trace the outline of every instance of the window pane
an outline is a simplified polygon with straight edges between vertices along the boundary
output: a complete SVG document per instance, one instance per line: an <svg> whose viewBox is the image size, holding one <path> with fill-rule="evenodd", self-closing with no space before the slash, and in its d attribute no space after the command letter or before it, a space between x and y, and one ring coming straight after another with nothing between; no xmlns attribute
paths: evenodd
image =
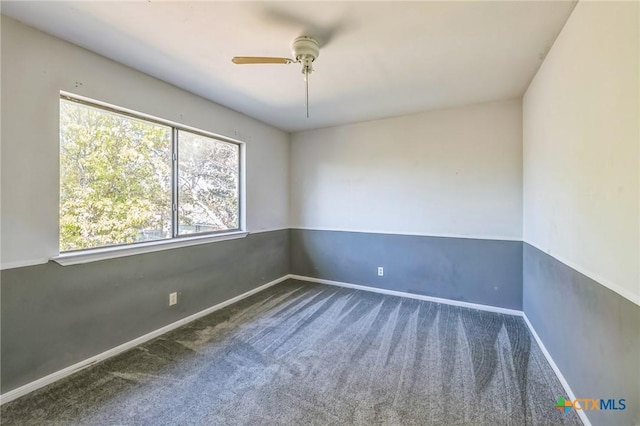
<svg viewBox="0 0 640 426"><path fill-rule="evenodd" d="M75 250L162 239L171 237L171 144L172 132L171 128L71 101L61 100L60 105L60 251Z"/></svg>
<svg viewBox="0 0 640 426"><path fill-rule="evenodd" d="M178 205L179 235L235 229L239 229L239 145L223 142L210 138L179 130L178 139L178 150L179 154L178 169L179 186Z"/></svg>

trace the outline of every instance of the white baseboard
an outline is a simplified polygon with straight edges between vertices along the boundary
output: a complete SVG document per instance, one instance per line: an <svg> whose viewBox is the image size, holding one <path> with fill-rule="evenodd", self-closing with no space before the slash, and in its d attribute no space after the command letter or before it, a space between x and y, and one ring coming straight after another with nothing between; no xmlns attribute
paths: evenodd
<svg viewBox="0 0 640 426"><path fill-rule="evenodd" d="M288 278L299 280L317 283L337 286L354 289L383 294L415 299L474 309L511 315L519 316L523 315L522 311L479 304L435 297L397 291L383 289L372 287L322 279L290 274Z"/></svg>
<svg viewBox="0 0 640 426"><path fill-rule="evenodd" d="M552 358L533 326L524 312L523 311L522 316L530 331L548 362L559 380L567 394L568 399L574 401L576 397L569 385L567 381L562 374L559 368ZM584 411L585 410L576 410L576 412L585 426L591 426L591 424Z"/></svg>
<svg viewBox="0 0 640 426"><path fill-rule="evenodd" d="M189 316L151 332L118 346L53 373L5 393L0 396L0 405L16 399L20 397L59 380L86 368L91 365L114 356L186 324L216 311L266 289L288 279L290 275L286 275L282 277L211 307Z"/></svg>

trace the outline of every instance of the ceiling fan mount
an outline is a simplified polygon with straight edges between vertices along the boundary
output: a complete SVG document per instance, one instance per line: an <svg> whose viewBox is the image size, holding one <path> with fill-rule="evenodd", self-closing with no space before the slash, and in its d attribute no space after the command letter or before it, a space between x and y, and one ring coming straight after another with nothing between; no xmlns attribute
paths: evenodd
<svg viewBox="0 0 640 426"><path fill-rule="evenodd" d="M303 64L303 74L305 71L305 67L310 66L313 61L319 56L319 44L314 38L307 36L300 36L295 39L292 45L292 52L296 62ZM312 72L311 67L308 72Z"/></svg>
<svg viewBox="0 0 640 426"><path fill-rule="evenodd" d="M306 91L305 102L308 119L309 115L308 88L309 74L313 71L312 64L319 56L319 44L317 40L309 36L299 36L293 41L292 46L293 59L289 58L271 57L236 57L232 58L232 62L236 64L283 64L298 63L302 65L302 72L304 76L305 86Z"/></svg>

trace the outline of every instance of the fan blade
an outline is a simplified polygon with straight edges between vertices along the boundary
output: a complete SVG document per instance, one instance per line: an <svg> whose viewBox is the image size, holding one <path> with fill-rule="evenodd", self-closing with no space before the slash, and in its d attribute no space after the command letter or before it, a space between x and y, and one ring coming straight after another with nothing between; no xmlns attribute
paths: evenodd
<svg viewBox="0 0 640 426"><path fill-rule="evenodd" d="M295 62L294 60L288 58L268 57L234 57L232 60L233 63L238 64L287 64Z"/></svg>

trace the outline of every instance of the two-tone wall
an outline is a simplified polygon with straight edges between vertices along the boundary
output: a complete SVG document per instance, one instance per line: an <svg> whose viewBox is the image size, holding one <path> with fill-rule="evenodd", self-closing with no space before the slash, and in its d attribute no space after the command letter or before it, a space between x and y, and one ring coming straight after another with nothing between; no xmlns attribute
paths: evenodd
<svg viewBox="0 0 640 426"><path fill-rule="evenodd" d="M291 165L292 272L296 274L419 294L520 310L522 306L522 245L521 241L522 193L522 113L520 100L509 100L297 133L292 136ZM377 266L384 267L384 277L377 276Z"/></svg>
<svg viewBox="0 0 640 426"><path fill-rule="evenodd" d="M271 127L81 48L35 30L2 15L1 114L1 215L2 219L1 258L1 389L3 393L100 353L287 274L289 269L288 202L289 135ZM59 95L62 90L204 130L242 140L246 143L246 183L247 229L250 233L246 238L66 267L46 261L58 253L59 168ZM167 303L169 291L180 293L180 304L170 308Z"/></svg>
<svg viewBox="0 0 640 426"><path fill-rule="evenodd" d="M508 100L305 132L287 134L109 60L2 17L2 266L2 351L2 393L288 274L293 274L519 310L523 310L578 398L626 398L626 411L586 413L594 424L640 424L640 216L639 43L637 3L579 2L522 100ZM58 182L58 94L61 89L245 141L247 148L247 238L62 268L51 263L34 266L57 254ZM167 292L180 291L183 299L176 309L164 305ZM384 267L384 276L377 276L377 267Z"/></svg>
<svg viewBox="0 0 640 426"><path fill-rule="evenodd" d="M638 2L579 2L524 96L523 103L524 155L524 298L524 311L578 398L625 398L627 409L619 412L584 411L593 424L640 425L640 108L640 39Z"/></svg>
<svg viewBox="0 0 640 426"><path fill-rule="evenodd" d="M639 6L637 2L579 2L522 99L492 103L297 133L291 139L291 269L294 274L450 299L523 310L577 398L626 399L626 410L583 412L593 424L640 424L640 66ZM384 276L376 276L377 266L385 267Z"/></svg>

